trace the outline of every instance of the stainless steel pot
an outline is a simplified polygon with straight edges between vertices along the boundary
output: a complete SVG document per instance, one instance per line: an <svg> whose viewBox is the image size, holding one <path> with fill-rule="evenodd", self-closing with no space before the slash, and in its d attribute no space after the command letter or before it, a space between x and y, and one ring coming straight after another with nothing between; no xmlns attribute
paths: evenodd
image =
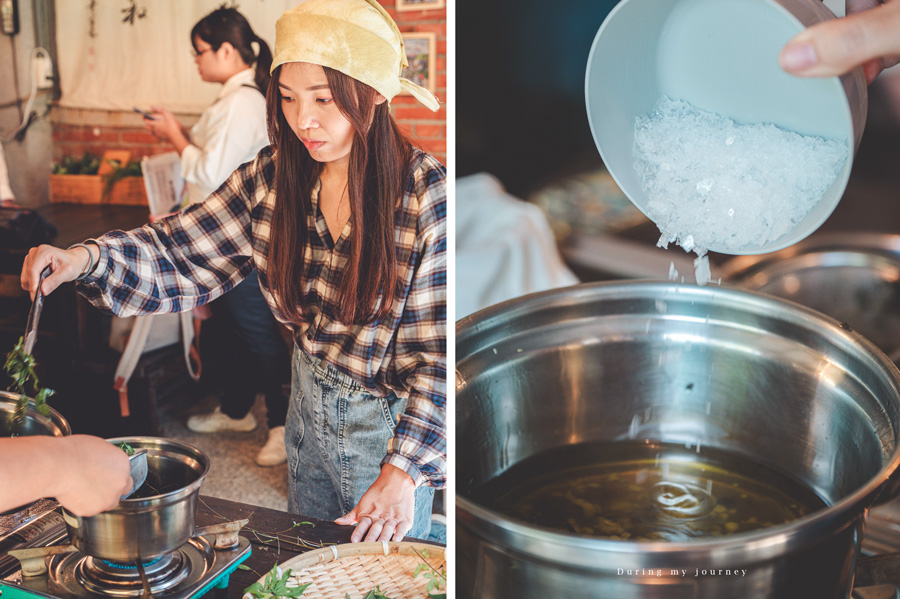
<svg viewBox="0 0 900 599"><path fill-rule="evenodd" d="M824 313L850 326L874 343L896 361L900 358L900 235L843 232L815 235L800 243L775 253L755 256L739 256L728 261L718 269L718 274L737 286L791 300Z"/></svg>
<svg viewBox="0 0 900 599"><path fill-rule="evenodd" d="M48 417L39 413L29 406L23 425L14 432L18 435L24 436L29 435L64 436L71 434L71 429L69 424L60 413L51 408ZM10 437L13 431L10 426L10 419L15 411L19 396L6 391L0 391L0 437Z"/></svg>
<svg viewBox="0 0 900 599"><path fill-rule="evenodd" d="M677 598L688 597L847 597L850 593L867 509L897 492L891 478L900 463L900 371L869 341L817 312L764 295L729 288L685 286L655 281L575 286L520 298L480 311L457 324L457 494L460 597L524 597ZM657 543L608 540L554 532L498 514L469 498L475 488L531 455L555 447L587 441L642 439L724 449L775 467L810 486L830 507L785 525L711 540L688 543Z"/></svg>
<svg viewBox="0 0 900 599"><path fill-rule="evenodd" d="M63 514L71 540L78 549L89 556L125 562L156 557L167 553L181 546L193 536L199 491L210 464L208 457L198 449L190 445L169 439L146 437L125 437L109 440L114 443L126 442L136 449L147 449L148 475L146 484L160 491L157 495L122 500L116 508L88 518L78 517L63 509Z"/></svg>

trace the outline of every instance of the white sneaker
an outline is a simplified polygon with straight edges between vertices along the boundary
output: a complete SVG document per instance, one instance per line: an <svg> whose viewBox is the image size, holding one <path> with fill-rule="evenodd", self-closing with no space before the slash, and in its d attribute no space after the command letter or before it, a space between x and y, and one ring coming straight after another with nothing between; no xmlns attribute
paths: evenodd
<svg viewBox="0 0 900 599"><path fill-rule="evenodd" d="M286 454L285 439L285 426L277 426L270 429L268 433L268 438L265 444L260 450L256 458L256 462L259 466L268 467L277 466L286 462L287 458Z"/></svg>
<svg viewBox="0 0 900 599"><path fill-rule="evenodd" d="M235 419L230 417L222 412L220 407L216 407L214 411L208 413L191 415L187 420L187 428L194 432L205 433L211 433L227 431L249 432L255 429L257 425L256 420L251 412L241 419Z"/></svg>

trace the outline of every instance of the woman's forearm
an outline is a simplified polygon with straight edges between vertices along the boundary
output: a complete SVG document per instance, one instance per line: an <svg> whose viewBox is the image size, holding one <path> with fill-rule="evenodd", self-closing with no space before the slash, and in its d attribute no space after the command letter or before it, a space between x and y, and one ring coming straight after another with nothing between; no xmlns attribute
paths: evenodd
<svg viewBox="0 0 900 599"><path fill-rule="evenodd" d="M78 516L90 516L117 506L120 497L132 487L128 457L118 447L100 438L87 435L73 435L64 437L26 436L11 438L0 438L0 497L0 511L15 508L44 497L53 497L65 508Z"/></svg>
<svg viewBox="0 0 900 599"><path fill-rule="evenodd" d="M57 478L56 467L51 458L55 437L33 437L0 438L0 482L0 512L21 506L40 498L53 495L53 482Z"/></svg>

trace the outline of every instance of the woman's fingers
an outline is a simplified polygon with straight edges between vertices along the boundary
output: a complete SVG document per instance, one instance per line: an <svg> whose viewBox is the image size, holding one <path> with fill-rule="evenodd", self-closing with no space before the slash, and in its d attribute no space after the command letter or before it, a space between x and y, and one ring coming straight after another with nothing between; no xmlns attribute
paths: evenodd
<svg viewBox="0 0 900 599"><path fill-rule="evenodd" d="M886 4L851 14L844 18L830 20L810 27L793 38L782 50L778 59L783 69L795 75L817 77L841 75L860 65L864 65L867 78L870 82L884 67L896 64L900 55L900 1L895 0Z"/></svg>
<svg viewBox="0 0 900 599"><path fill-rule="evenodd" d="M356 528L351 536L351 542L358 542L364 538L368 541L402 539L412 526L415 509L415 485L413 480L405 471L386 463L378 477L367 490L353 509L345 515L334 521L338 524L347 525L357 524Z"/></svg>
<svg viewBox="0 0 900 599"><path fill-rule="evenodd" d="M361 516L358 521L357 527L351 535L351 542L356 542L363 541L367 542L386 541L402 541L412 524L401 518L388 517L384 518L373 515L371 516Z"/></svg>
<svg viewBox="0 0 900 599"><path fill-rule="evenodd" d="M90 516L112 508L118 505L120 496L130 490L132 483L128 458L123 451L116 446L100 438L83 435L72 435L64 438L59 444L64 446L57 457L59 470L59 474L56 478L57 491L52 495L67 509L78 516Z"/></svg>
<svg viewBox="0 0 900 599"><path fill-rule="evenodd" d="M89 255L90 250L84 247L79 247L65 250L48 245L43 245L31 249L24 260L20 280L21 287L29 293L32 298L35 296L41 273L48 264L52 271L43 282L42 293L47 295L64 283L75 280L86 268L91 262Z"/></svg>
<svg viewBox="0 0 900 599"><path fill-rule="evenodd" d="M371 518L371 524L365 537L364 541L371 542L380 540L382 532L385 526L385 520L378 518ZM363 517L363 519L368 519L368 517ZM352 542L352 535L351 540Z"/></svg>
<svg viewBox="0 0 900 599"><path fill-rule="evenodd" d="M335 523L343 525L350 525L357 524L351 536L351 542L359 542L363 540L367 542L380 541L402 541L413 524L406 518L392 513L381 515L373 513L357 516L355 509L346 515L336 520Z"/></svg>
<svg viewBox="0 0 900 599"><path fill-rule="evenodd" d="M61 255L64 251L47 245L43 245L36 248L32 248L26 256L20 277L20 285L33 299L36 293L41 273L46 266L50 265L52 272L44 281L42 288L42 294L47 295L66 280L65 265Z"/></svg>
<svg viewBox="0 0 900 599"><path fill-rule="evenodd" d="M393 532L393 538L384 540L402 541L411 528L412 523L407 521L398 521L396 526Z"/></svg>

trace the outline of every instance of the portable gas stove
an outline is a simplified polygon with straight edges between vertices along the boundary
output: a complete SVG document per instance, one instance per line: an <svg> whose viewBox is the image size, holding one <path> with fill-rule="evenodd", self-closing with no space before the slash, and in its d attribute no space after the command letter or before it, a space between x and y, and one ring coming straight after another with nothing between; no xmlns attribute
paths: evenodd
<svg viewBox="0 0 900 599"><path fill-rule="evenodd" d="M244 520L196 529L193 537L180 547L169 553L137 564L117 562L87 556L70 545L53 545L67 538L65 524L57 510L46 511L45 506L30 510L39 514L29 518L19 516L16 522L6 521L7 530L0 528L0 551L7 553L0 558L0 599L98 599L119 598L192 599L202 596L213 588L227 588L230 574L251 554L250 541L237 533L248 521Z"/></svg>
<svg viewBox="0 0 900 599"><path fill-rule="evenodd" d="M876 507L870 511L867 519L862 551L863 555L870 556L881 556L900 552L900 501L896 500L882 506ZM878 567L869 570L880 580L890 580L892 584L882 584L855 589L851 595L852 599L900 599L900 571L898 567L900 560L890 560ZM856 582L865 582L858 577Z"/></svg>

